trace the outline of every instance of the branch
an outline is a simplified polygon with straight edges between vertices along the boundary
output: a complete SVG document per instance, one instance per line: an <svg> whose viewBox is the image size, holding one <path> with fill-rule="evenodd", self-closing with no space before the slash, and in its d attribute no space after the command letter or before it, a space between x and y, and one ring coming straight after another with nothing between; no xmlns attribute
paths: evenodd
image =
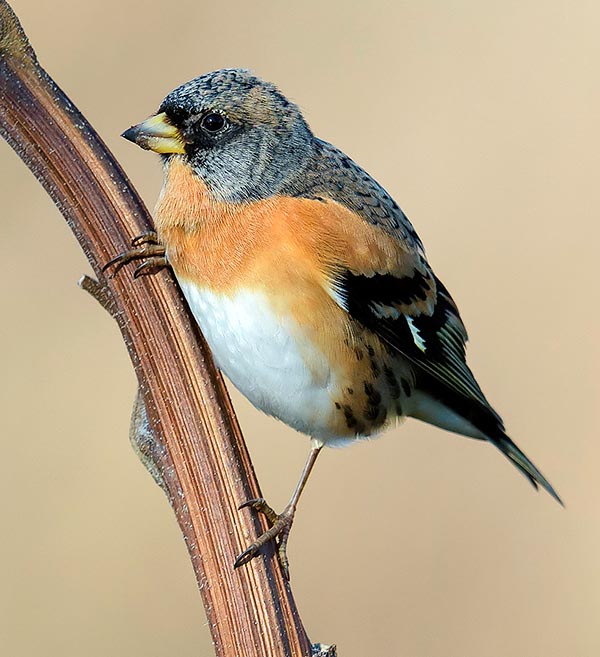
<svg viewBox="0 0 600 657"><path fill-rule="evenodd" d="M218 657L283 657L309 655L312 651L288 585L271 550L236 572L231 567L236 556L263 530L262 521L249 512L237 512L238 504L261 493L222 379L170 273L133 281L128 270L113 279L103 279L100 267L116 254L127 249L132 238L152 228L149 214L118 164L90 125L39 64L15 14L5 0L0 0L0 132L33 172L60 209L87 256L98 280L84 279L82 285L109 310L118 323L137 374L143 403L134 418L139 448L156 470L155 477L166 491L183 533L203 600ZM326 647L313 648L332 655Z"/></svg>

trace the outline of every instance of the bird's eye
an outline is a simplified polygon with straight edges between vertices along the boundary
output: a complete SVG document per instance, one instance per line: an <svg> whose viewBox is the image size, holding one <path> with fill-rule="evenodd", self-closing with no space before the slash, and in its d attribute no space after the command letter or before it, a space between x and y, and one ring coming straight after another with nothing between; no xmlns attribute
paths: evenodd
<svg viewBox="0 0 600 657"><path fill-rule="evenodd" d="M201 127L207 131L213 133L220 131L225 125L225 118L221 114L217 113L209 113L202 118L201 123Z"/></svg>

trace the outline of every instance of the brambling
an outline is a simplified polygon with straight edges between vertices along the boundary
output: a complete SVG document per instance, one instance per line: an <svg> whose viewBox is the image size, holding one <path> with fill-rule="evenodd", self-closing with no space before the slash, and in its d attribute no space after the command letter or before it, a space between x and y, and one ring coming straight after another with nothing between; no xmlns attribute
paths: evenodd
<svg viewBox="0 0 600 657"><path fill-rule="evenodd" d="M286 545L298 501L321 448L372 436L405 415L459 434L487 441L500 450L537 488L538 483L560 502L559 497L540 471L506 434L502 420L489 403L465 361L466 331L454 300L429 265L421 241L407 217L388 193L347 155L313 134L297 106L284 97L275 86L242 69L225 69L203 75L177 88L167 96L154 116L122 133L125 138L162 156L165 180L155 211L156 234L140 237L131 250L108 263L120 267L137 258L149 258L137 270L140 275L170 264L220 369L256 407L311 437L311 450L298 484L285 510L279 515L261 498L242 504L266 515L271 527L237 558L236 567L252 559L266 542L276 539L281 563L288 574Z"/></svg>

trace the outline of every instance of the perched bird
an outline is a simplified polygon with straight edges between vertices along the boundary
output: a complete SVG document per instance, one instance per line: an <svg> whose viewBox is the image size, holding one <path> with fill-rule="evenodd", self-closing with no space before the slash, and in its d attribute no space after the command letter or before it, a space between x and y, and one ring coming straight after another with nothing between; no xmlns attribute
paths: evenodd
<svg viewBox="0 0 600 657"><path fill-rule="evenodd" d="M137 239L132 249L108 263L119 267L137 258L149 258L137 271L144 274L170 264L220 369L256 407L312 437L310 455L289 505L278 515L261 498L243 504L265 514L271 526L236 560L236 567L250 560L268 540L277 539L280 560L287 574L286 544L298 500L321 448L371 436L405 415L463 435L493 443L535 486L540 485L559 501L557 494L538 469L506 434L501 418L490 405L465 361L467 334L455 302L428 263L422 243L405 214L385 190L342 151L314 136L297 106L284 97L275 86L242 69L223 69L197 77L169 93L153 117L125 131L123 137L163 156L164 183L155 212L156 234Z"/></svg>

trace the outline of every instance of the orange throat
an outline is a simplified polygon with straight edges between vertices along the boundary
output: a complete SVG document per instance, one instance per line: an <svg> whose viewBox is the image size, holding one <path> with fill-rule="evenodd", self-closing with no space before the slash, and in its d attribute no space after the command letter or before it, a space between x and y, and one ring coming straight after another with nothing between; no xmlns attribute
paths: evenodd
<svg viewBox="0 0 600 657"><path fill-rule="evenodd" d="M255 211L248 212L248 204L237 204L220 201L214 198L203 180L180 158L172 158L165 176L165 181L155 211L156 228L161 241L166 247L169 261L178 277L194 280L198 284L217 289L227 287L244 274L250 264L250 254L255 253L264 219Z"/></svg>

